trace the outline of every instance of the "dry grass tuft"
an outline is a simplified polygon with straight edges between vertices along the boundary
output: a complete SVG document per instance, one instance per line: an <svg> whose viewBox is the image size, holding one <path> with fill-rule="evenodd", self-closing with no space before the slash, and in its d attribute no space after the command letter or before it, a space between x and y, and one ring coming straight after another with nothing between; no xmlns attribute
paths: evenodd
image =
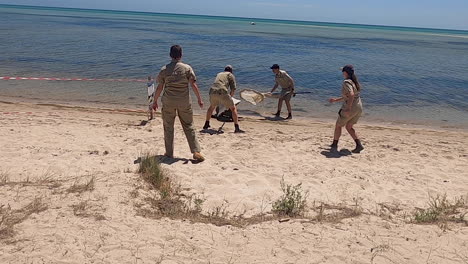
<svg viewBox="0 0 468 264"><path fill-rule="evenodd" d="M144 199L145 204L150 206L148 207L143 204L134 204L137 210L137 214L144 217L159 219L164 217L168 217L174 219L188 220L192 222L201 223L207 223L219 226L230 225L238 227L270 220L272 219L262 216L255 216L251 218L245 218L242 216L234 216L230 217L226 207L224 205L216 207L211 211L207 213L203 212L202 207L205 200L199 196L193 195L186 196L180 192L181 189L179 185L175 185L169 174L161 167L157 158L146 154L142 159L138 170L143 180L149 184L151 188L157 190L159 194L154 197L148 197ZM133 197L137 197L137 190L129 194Z"/></svg>
<svg viewBox="0 0 468 264"><path fill-rule="evenodd" d="M382 219L389 220L393 220L395 216L397 216L400 212L404 211L403 210L398 203L391 203L393 204L387 203L378 203L377 206L378 206L376 212L373 214L375 215L382 218Z"/></svg>
<svg viewBox="0 0 468 264"><path fill-rule="evenodd" d="M73 210L74 215L77 216L87 218L93 217L96 220L106 220L105 216L99 213L100 210L91 205L88 201L82 201L79 203L71 206Z"/></svg>
<svg viewBox="0 0 468 264"><path fill-rule="evenodd" d="M9 180L9 174L7 172L3 171L1 171L0 174L0 186L3 186L8 184Z"/></svg>
<svg viewBox="0 0 468 264"><path fill-rule="evenodd" d="M394 262L386 256L385 257L385 253L391 250L391 249L390 245L386 244L385 244L375 247L371 248L371 254L372 252L371 260L371 264L373 264L375 263L375 259L379 258L377 257L393 262L391 263L396 263Z"/></svg>
<svg viewBox="0 0 468 264"><path fill-rule="evenodd" d="M67 190L68 193L82 193L88 191L93 191L95 186L95 176L92 176L89 180L84 183L81 183L81 184L77 181L75 181L73 185L69 188Z"/></svg>
<svg viewBox="0 0 468 264"><path fill-rule="evenodd" d="M7 186L5 185L12 186L19 185L23 186L46 187L50 188L48 189L53 189L57 188L61 186L61 183L57 180L53 178L57 175L49 171L46 171L43 175L34 180L31 180L28 176L25 180L15 181L11 181L8 173L6 172L0 172L0 186Z"/></svg>
<svg viewBox="0 0 468 264"><path fill-rule="evenodd" d="M310 208L313 214L311 214L303 218L309 219L303 222L319 222L338 223L345 219L358 217L365 213L363 209L360 205L361 198L353 198L352 203L346 203L332 204L320 202L313 202L313 204Z"/></svg>
<svg viewBox="0 0 468 264"><path fill-rule="evenodd" d="M456 199L452 202L448 200L446 194L443 195L429 196L428 208L423 209L418 207L412 216L414 223L425 224L437 224L440 228L444 230L448 229L448 225L450 222L457 223L462 223L468 226L468 221L464 219L467 212L468 207L464 198L461 197Z"/></svg>
<svg viewBox="0 0 468 264"><path fill-rule="evenodd" d="M312 209L316 212L316 216L312 220L319 222L339 222L345 219L350 218L362 216L363 210L359 204L357 199L353 199L355 204L349 205L343 203L334 205L322 203Z"/></svg>
<svg viewBox="0 0 468 264"><path fill-rule="evenodd" d="M137 207L137 213L138 215L149 218L160 219L164 217L168 217L172 219L187 220L193 223L198 223L211 224L217 226L224 226L229 225L237 227L243 227L247 226L273 220L277 218L273 216L258 215L246 218L240 215L228 216L228 212L216 206L211 212L205 213L195 207L188 206L189 202L174 197L170 199L162 199L146 198L145 200L150 206L150 208Z"/></svg>
<svg viewBox="0 0 468 264"><path fill-rule="evenodd" d="M30 215L35 213L39 213L48 209L48 206L43 202L41 198L35 198L33 201L24 207L13 211L10 207L6 207L3 205L0 206L0 240L10 238L15 234L14 230L14 226L26 220Z"/></svg>
<svg viewBox="0 0 468 264"><path fill-rule="evenodd" d="M167 198L177 194L178 190L172 181L168 174L160 165L158 158L151 156L148 154L141 158L141 161L138 170L143 179L155 189L159 191L162 199Z"/></svg>

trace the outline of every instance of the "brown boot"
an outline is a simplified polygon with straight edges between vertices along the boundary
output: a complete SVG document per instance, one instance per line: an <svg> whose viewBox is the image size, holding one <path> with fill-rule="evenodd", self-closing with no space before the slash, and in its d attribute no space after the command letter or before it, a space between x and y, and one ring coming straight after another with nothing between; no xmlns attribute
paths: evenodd
<svg viewBox="0 0 468 264"><path fill-rule="evenodd" d="M203 162L205 160L204 156L200 153L199 152L195 152L193 155L193 159L199 162Z"/></svg>

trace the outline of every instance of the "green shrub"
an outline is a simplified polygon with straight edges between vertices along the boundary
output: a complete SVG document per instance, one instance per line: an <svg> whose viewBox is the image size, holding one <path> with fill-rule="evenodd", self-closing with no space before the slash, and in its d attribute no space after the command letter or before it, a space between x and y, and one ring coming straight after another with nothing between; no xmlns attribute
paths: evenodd
<svg viewBox="0 0 468 264"><path fill-rule="evenodd" d="M294 186L289 184L285 184L284 177L281 181L281 187L283 194L278 200L273 203L272 207L272 211L278 215L283 216L288 216L292 217L296 216L300 216L304 214L306 206L306 200L308 193L303 194L302 183L300 183Z"/></svg>

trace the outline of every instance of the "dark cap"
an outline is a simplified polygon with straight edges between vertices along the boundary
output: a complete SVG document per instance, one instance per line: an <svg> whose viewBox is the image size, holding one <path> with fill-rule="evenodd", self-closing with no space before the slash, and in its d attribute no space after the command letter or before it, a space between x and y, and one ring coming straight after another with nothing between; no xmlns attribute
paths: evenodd
<svg viewBox="0 0 468 264"><path fill-rule="evenodd" d="M280 68L278 64L274 64L269 68L272 69L279 69Z"/></svg>
<svg viewBox="0 0 468 264"><path fill-rule="evenodd" d="M354 73L354 66L349 64L341 68L342 72L353 73Z"/></svg>
<svg viewBox="0 0 468 264"><path fill-rule="evenodd" d="M233 69L232 65L226 65L224 71L227 71L232 72L233 70Z"/></svg>

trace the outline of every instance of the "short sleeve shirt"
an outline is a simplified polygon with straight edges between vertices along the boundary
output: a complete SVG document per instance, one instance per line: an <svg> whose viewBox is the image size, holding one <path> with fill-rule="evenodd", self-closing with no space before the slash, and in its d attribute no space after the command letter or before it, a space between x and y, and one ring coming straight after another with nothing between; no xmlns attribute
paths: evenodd
<svg viewBox="0 0 468 264"><path fill-rule="evenodd" d="M350 95L353 91L354 95L354 98L357 99L359 98L359 93L354 83L350 80L344 80L342 86L342 91L341 89L342 97L346 100L344 100L342 108L346 108L347 102L350 98L351 97ZM353 102L353 106L360 102L360 100L354 100Z"/></svg>
<svg viewBox="0 0 468 264"><path fill-rule="evenodd" d="M172 100L183 99L190 99L189 84L191 80L196 81L196 77L194 72L191 66L176 60L173 60L172 62L162 67L157 77L157 82L164 85L164 96Z"/></svg>
<svg viewBox="0 0 468 264"><path fill-rule="evenodd" d="M154 81L149 81L151 82L147 82L148 96L153 96L154 92L155 92Z"/></svg>
<svg viewBox="0 0 468 264"><path fill-rule="evenodd" d="M236 82L235 77L231 72L225 71L224 72L218 73L214 82L211 88L212 90L219 91L223 91L228 92L228 88L232 91L236 89Z"/></svg>
<svg viewBox="0 0 468 264"><path fill-rule="evenodd" d="M293 80L286 71L282 70L280 70L278 74L275 75L275 82L282 87L282 89L288 90L292 89L293 85Z"/></svg>

